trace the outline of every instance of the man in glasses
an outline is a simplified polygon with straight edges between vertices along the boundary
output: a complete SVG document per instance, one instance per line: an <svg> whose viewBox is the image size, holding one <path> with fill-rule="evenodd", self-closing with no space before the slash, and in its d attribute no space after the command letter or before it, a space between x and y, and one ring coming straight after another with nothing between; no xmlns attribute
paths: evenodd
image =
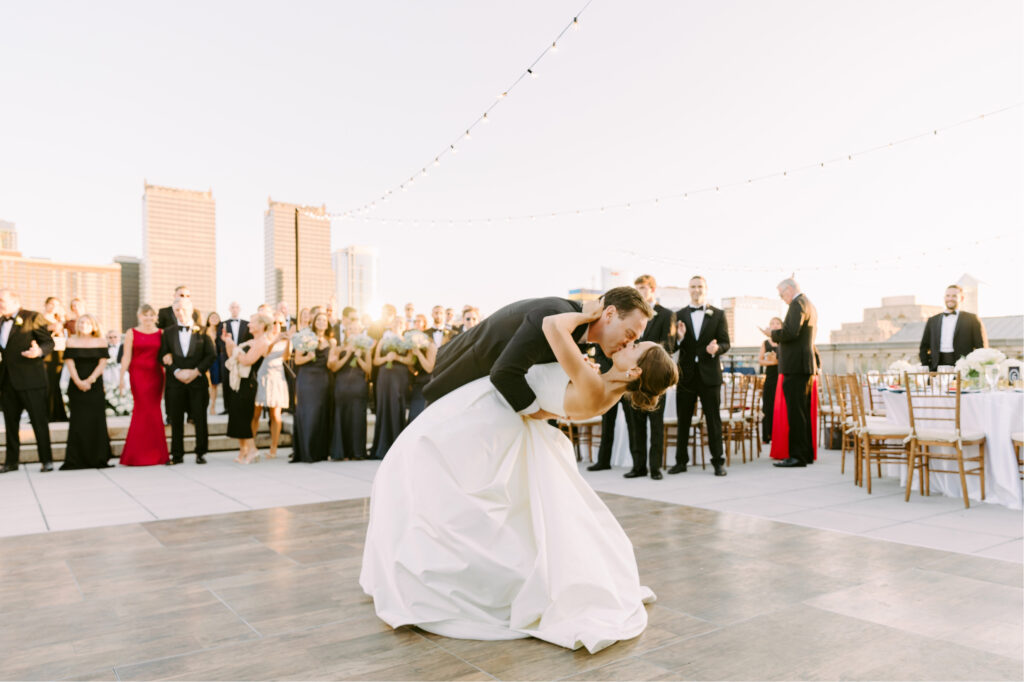
<svg viewBox="0 0 1024 682"><path fill-rule="evenodd" d="M186 303L191 307L192 301L191 292L189 287L184 285L180 285L175 288L172 304L160 309L158 313L157 327L160 329L165 329L179 324L172 309L173 302L181 300L183 304ZM199 310L192 308L192 318L194 323L198 325L201 318Z"/></svg>

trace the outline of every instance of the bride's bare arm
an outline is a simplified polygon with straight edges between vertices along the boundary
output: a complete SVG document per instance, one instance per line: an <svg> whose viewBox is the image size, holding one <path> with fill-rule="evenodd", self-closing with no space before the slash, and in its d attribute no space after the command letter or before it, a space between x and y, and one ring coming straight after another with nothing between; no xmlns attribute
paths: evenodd
<svg viewBox="0 0 1024 682"><path fill-rule="evenodd" d="M571 334L574 329L594 319L582 313L570 312L545 317L542 324L544 334L553 351L558 362L568 375L575 389L587 402L598 401L604 396L604 385L599 375L582 355Z"/></svg>

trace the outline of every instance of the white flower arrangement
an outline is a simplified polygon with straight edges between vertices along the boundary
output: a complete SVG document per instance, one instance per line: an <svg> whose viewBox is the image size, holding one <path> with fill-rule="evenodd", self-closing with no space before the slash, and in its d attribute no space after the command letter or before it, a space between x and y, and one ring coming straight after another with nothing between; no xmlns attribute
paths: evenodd
<svg viewBox="0 0 1024 682"><path fill-rule="evenodd" d="M910 372L915 370L918 367L907 360L903 359L904 360L896 360L890 364L887 371L890 373L894 373L902 375L903 372Z"/></svg>
<svg viewBox="0 0 1024 682"><path fill-rule="evenodd" d="M105 389L106 413L109 416L127 415L131 414L133 407L133 399L130 391L121 391L116 387Z"/></svg>
<svg viewBox="0 0 1024 682"><path fill-rule="evenodd" d="M980 377L984 375L986 367L994 365L999 366L1006 360L1006 356L1000 350L989 348L980 348L957 360L955 365L955 369L960 372L962 376L972 378Z"/></svg>

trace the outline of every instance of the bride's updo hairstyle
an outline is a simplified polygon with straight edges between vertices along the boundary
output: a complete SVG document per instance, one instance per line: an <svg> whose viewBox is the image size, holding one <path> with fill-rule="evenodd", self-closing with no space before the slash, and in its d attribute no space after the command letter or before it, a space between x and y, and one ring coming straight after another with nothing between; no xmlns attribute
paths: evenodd
<svg viewBox="0 0 1024 682"><path fill-rule="evenodd" d="M670 356L661 345L649 349L642 354L638 361L638 366L642 371L641 376L629 383L626 388L632 407L639 410L648 411L655 410L663 393L670 387L676 384L678 380L678 369Z"/></svg>

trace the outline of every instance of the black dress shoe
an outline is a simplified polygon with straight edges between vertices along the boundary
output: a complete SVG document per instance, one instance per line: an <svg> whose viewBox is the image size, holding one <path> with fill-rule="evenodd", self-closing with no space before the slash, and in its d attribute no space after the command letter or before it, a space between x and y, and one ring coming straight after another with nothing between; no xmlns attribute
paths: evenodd
<svg viewBox="0 0 1024 682"><path fill-rule="evenodd" d="M205 464L207 463L204 455L196 455L196 463L199 464Z"/></svg>
<svg viewBox="0 0 1024 682"><path fill-rule="evenodd" d="M41 466L40 471L41 472L49 472L53 471L53 468L52 463L46 463Z"/></svg>
<svg viewBox="0 0 1024 682"><path fill-rule="evenodd" d="M596 463L587 467L587 471L599 471L612 469L610 465L600 464L601 463Z"/></svg>
<svg viewBox="0 0 1024 682"><path fill-rule="evenodd" d="M655 480L661 480L663 477L662 473L658 470L653 470L650 475L651 478Z"/></svg>
<svg viewBox="0 0 1024 682"><path fill-rule="evenodd" d="M630 478L645 477L648 473L645 471L640 471L632 470L624 474L624 478Z"/></svg>
<svg viewBox="0 0 1024 682"><path fill-rule="evenodd" d="M10 472L17 471L19 467L17 466L2 465L0 468L0 474Z"/></svg>
<svg viewBox="0 0 1024 682"><path fill-rule="evenodd" d="M682 473L687 471L687 464L683 463L684 464L677 464L671 467L668 471L669 474L673 474Z"/></svg>
<svg viewBox="0 0 1024 682"><path fill-rule="evenodd" d="M792 458L786 458L788 459L778 462L774 463L773 466L781 468L795 468L799 467L801 468L806 466L806 464L799 460Z"/></svg>
<svg viewBox="0 0 1024 682"><path fill-rule="evenodd" d="M723 464L713 464L714 470L714 476L726 476L727 472Z"/></svg>

